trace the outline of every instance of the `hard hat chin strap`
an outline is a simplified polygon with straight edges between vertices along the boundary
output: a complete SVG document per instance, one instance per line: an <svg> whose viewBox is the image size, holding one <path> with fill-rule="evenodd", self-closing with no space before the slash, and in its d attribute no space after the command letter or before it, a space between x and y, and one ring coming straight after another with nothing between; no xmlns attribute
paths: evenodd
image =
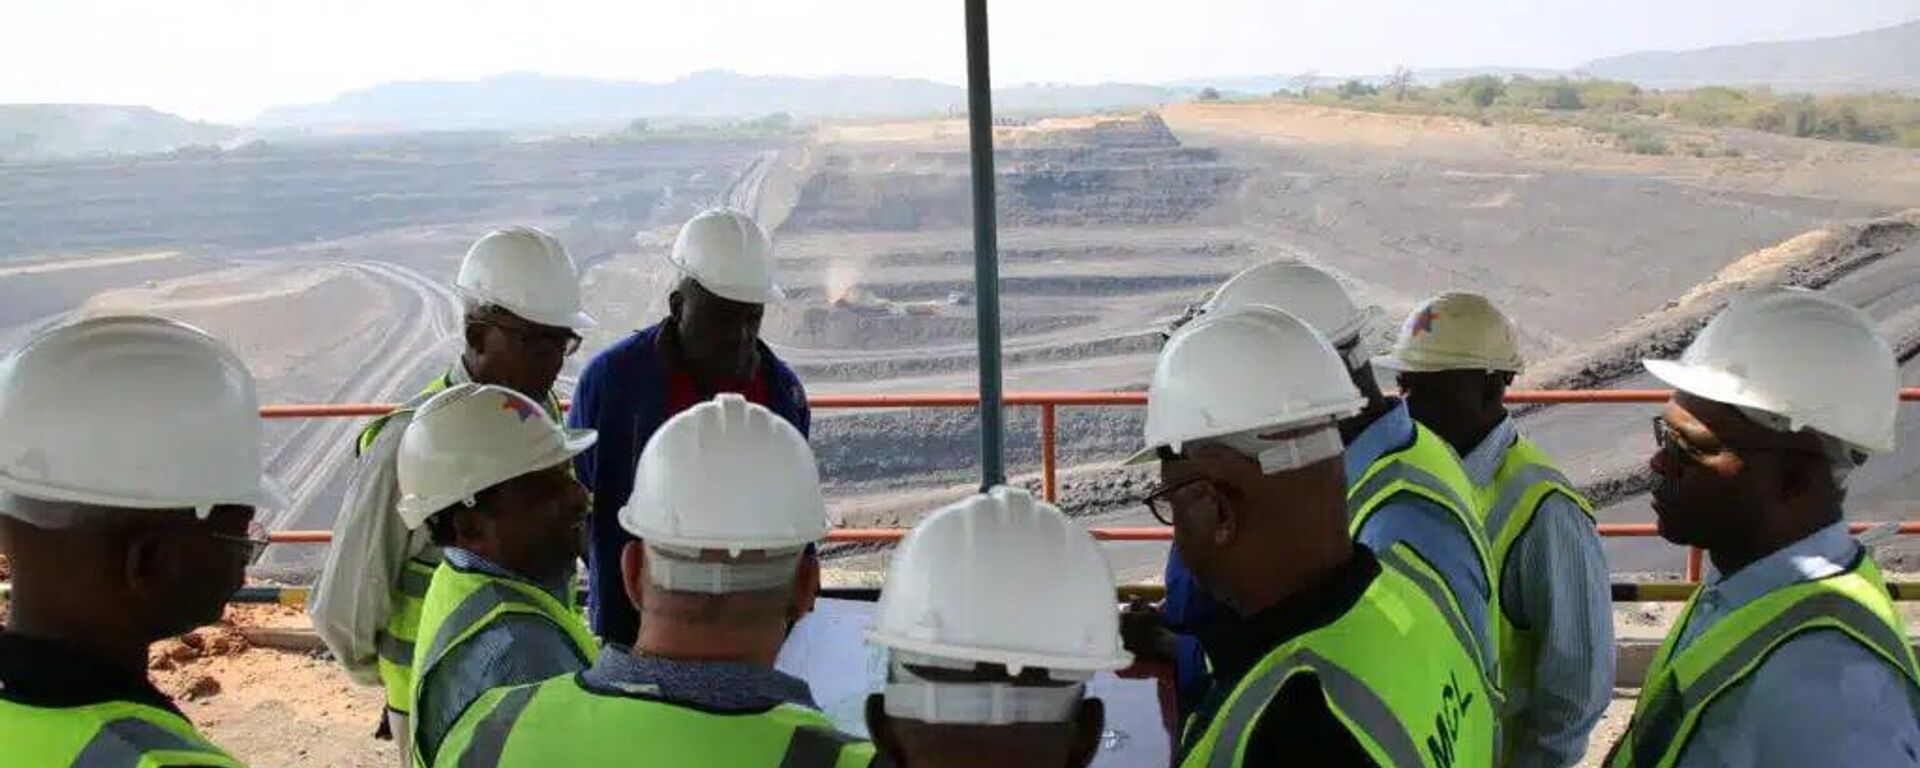
<svg viewBox="0 0 1920 768"><path fill-rule="evenodd" d="M1060 723L1070 719L1085 694L1085 683L1073 682L1061 685L1016 685L1010 682L950 682L929 680L916 674L898 658L890 664L889 682L884 689L884 710L889 716L937 724L997 725L1023 723Z"/></svg>

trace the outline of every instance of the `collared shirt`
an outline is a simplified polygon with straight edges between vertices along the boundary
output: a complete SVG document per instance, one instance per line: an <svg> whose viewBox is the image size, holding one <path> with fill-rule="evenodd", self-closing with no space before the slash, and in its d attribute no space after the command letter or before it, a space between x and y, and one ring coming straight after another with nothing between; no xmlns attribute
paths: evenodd
<svg viewBox="0 0 1920 768"><path fill-rule="evenodd" d="M589 660L581 657L569 634L545 618L522 614L509 614L496 619L454 648L422 679L420 699L413 714L420 745L430 765L442 739L471 704L490 689L535 682L583 669ZM531 582L469 551L449 547L443 551L448 565L498 578ZM555 584L537 584L563 604L570 604L567 588L570 578Z"/></svg>
<svg viewBox="0 0 1920 768"><path fill-rule="evenodd" d="M1355 545L1352 558L1309 590L1290 596L1256 615L1241 617L1227 611L1197 631L1222 683L1211 689L1195 715L1200 718L1187 733L1196 742L1232 692L1232 687L1274 649L1310 631L1327 626L1351 611L1382 570L1376 558L1365 546ZM1246 765L1374 766L1362 748L1343 724L1329 711L1316 676L1300 675L1287 682L1253 725L1243 761ZM1183 756L1191 742L1180 747Z"/></svg>
<svg viewBox="0 0 1920 768"><path fill-rule="evenodd" d="M375 439L354 465L344 502L334 521L333 539L323 568L312 587L308 612L315 630L352 680L364 685L379 685L378 636L386 627L392 608L392 593L398 573L408 559L418 556L437 563L439 556L425 527L410 531L396 512L399 498L397 456L401 438L411 420L411 411L391 415ZM463 362L455 361L445 373L450 385L472 382Z"/></svg>
<svg viewBox="0 0 1920 768"><path fill-rule="evenodd" d="M1578 763L1587 750L1589 736L1610 701L1615 671L1612 618L1607 563L1593 522L1574 502L1559 494L1549 494L1542 500L1531 525L1517 538L1500 574L1501 608L1517 625L1529 629L1540 642L1531 690L1507 689L1509 708L1522 710L1506 724L1517 745L1507 764L1511 768L1562 768ZM1461 460L1469 479L1480 488L1490 487L1507 451L1520 435L1514 421L1508 417Z"/></svg>
<svg viewBox="0 0 1920 768"><path fill-rule="evenodd" d="M1796 636L1779 647L1747 678L1721 695L1705 712L1678 764L1682 768L1737 765L1764 768L1840 765L1880 768L1920 767L1920 691L1880 658L1838 630L1816 630ZM1772 591L1841 573L1863 554L1843 523L1836 523L1725 576L1712 571L1676 644L1676 653L1738 609Z"/></svg>
<svg viewBox="0 0 1920 768"><path fill-rule="evenodd" d="M1382 503L1354 538L1376 552L1389 550L1393 544L1403 542L1426 561L1447 583L1454 596L1459 600L1470 630L1484 643L1490 643L1488 608L1491 603L1491 591L1471 532L1454 514L1429 499L1410 493L1399 494ZM1387 454L1406 448L1415 438L1415 423L1405 402L1396 400L1393 408L1375 420L1349 443L1343 458L1349 487L1358 482L1370 467Z"/></svg>
<svg viewBox="0 0 1920 768"><path fill-rule="evenodd" d="M760 712L782 704L791 704L818 710L806 681L774 669L739 662L717 661L680 661L656 656L636 655L627 647L611 645L603 648L593 666L582 673L580 679L584 686L610 692L641 695L719 712Z"/></svg>

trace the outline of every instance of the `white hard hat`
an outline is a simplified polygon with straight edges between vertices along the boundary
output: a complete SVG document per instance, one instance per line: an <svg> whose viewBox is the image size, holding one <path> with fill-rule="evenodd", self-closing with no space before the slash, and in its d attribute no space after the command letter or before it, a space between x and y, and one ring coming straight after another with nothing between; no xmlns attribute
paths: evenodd
<svg viewBox="0 0 1920 768"><path fill-rule="evenodd" d="M769 236L752 217L737 210L719 208L705 211L693 217L682 227L669 255L671 263L709 292L729 300L752 304L767 304L781 300L786 296L774 279L774 257Z"/></svg>
<svg viewBox="0 0 1920 768"><path fill-rule="evenodd" d="M1278 259L1249 268L1237 274L1221 285L1203 307L1203 312L1229 312L1255 305L1266 305L1286 311L1306 322L1335 346L1345 345L1360 333L1378 308L1358 308L1344 287L1331 275L1313 266L1291 259Z"/></svg>
<svg viewBox="0 0 1920 768"><path fill-rule="evenodd" d="M1161 351L1149 391L1144 448L1126 463L1154 461L1161 447L1180 452L1188 441L1226 437L1251 430L1281 430L1344 418L1360 411L1365 402L1333 347L1309 325L1292 314L1262 304L1231 312L1209 313L1174 334Z"/></svg>
<svg viewBox="0 0 1920 768"><path fill-rule="evenodd" d="M1119 638L1114 575L1094 538L1054 507L1017 488L997 487L938 510L915 526L897 547L868 640L894 650L955 661L1006 665L1014 674L1026 667L1060 670L1096 671L1118 669L1132 662Z"/></svg>
<svg viewBox="0 0 1920 768"><path fill-rule="evenodd" d="M596 321L582 309L579 269L562 244L547 232L531 227L510 227L488 233L473 244L463 260L455 282L458 292L473 302L500 307L523 319L542 325L575 329L591 328Z"/></svg>
<svg viewBox="0 0 1920 768"><path fill-rule="evenodd" d="M1421 373L1455 370L1479 370L1519 373L1523 364L1517 342L1517 333L1511 321L1483 295L1466 292L1445 292L1429 299L1406 319L1390 353L1373 359L1374 364L1386 370Z"/></svg>
<svg viewBox="0 0 1920 768"><path fill-rule="evenodd" d="M730 392L673 416L652 435L636 464L633 495L619 513L621 527L650 544L689 550L786 550L824 539L827 531L827 516L814 454L799 430L772 411Z"/></svg>
<svg viewBox="0 0 1920 768"><path fill-rule="evenodd" d="M1813 430L1869 454L1891 451L1895 447L1899 383L1898 366L1890 347L1876 331L1872 320L1857 309L1806 289L1784 289L1735 299L1705 326L1677 361L1646 360L1646 370L1675 388L1702 398L1771 415L1784 421L1784 431Z"/></svg>
<svg viewBox="0 0 1920 768"><path fill-rule="evenodd" d="M41 333L0 362L0 491L31 500L141 509L194 509L203 519L217 504L285 508L286 499L263 477L261 420L254 380L240 359L227 347L196 327L154 317L110 316L85 320Z"/></svg>
<svg viewBox="0 0 1920 768"><path fill-rule="evenodd" d="M432 515L457 504L473 504L477 493L510 480L559 465L591 447L598 438L594 430L567 430L549 419L541 406L518 392L501 386L461 383L436 394L418 408L403 434L396 461L400 497L397 509L407 527L419 529Z"/></svg>

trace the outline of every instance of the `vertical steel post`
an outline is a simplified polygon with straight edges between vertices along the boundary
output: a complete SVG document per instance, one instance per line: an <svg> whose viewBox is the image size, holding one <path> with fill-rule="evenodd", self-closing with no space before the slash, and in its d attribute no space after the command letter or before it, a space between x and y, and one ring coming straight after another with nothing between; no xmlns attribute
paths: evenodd
<svg viewBox="0 0 1920 768"><path fill-rule="evenodd" d="M999 284L997 258L995 174L986 0L965 0L965 14L976 297L975 301L978 352L981 485L983 490L1005 482Z"/></svg>
<svg viewBox="0 0 1920 768"><path fill-rule="evenodd" d="M1056 406L1052 403L1046 403L1040 406L1040 430L1043 498L1049 502L1057 502L1058 492L1057 478L1056 419Z"/></svg>

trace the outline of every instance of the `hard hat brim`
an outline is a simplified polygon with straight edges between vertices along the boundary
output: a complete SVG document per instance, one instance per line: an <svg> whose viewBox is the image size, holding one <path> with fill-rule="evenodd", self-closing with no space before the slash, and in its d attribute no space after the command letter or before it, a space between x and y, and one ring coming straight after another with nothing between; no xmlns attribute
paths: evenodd
<svg viewBox="0 0 1920 768"><path fill-rule="evenodd" d="M263 509L284 510L291 508L291 501L277 481L263 476L254 491L229 498L213 498L191 499L94 492L22 479L0 472L0 491L38 501L61 502L107 507L156 510L173 509L201 509L224 505L242 505Z"/></svg>
<svg viewBox="0 0 1920 768"><path fill-rule="evenodd" d="M784 290L775 283L759 288L713 285L695 276L693 278L702 288L715 295L729 300L742 303L764 305L782 302L786 297Z"/></svg>
<svg viewBox="0 0 1920 768"><path fill-rule="evenodd" d="M1151 445L1133 454L1121 462L1118 466L1134 466L1160 463L1159 452L1163 445Z"/></svg>
<svg viewBox="0 0 1920 768"><path fill-rule="evenodd" d="M1458 370L1474 370L1512 373L1519 374L1521 367L1516 363L1491 363L1487 361L1431 362L1413 362L1389 354L1377 356L1370 360L1370 364L1377 368L1398 373L1433 373Z"/></svg>
<svg viewBox="0 0 1920 768"><path fill-rule="evenodd" d="M1736 378L1724 372L1671 360L1642 360L1642 366L1654 377L1682 392L1723 404L1752 408L1772 413L1778 412L1778 404L1767 401L1739 384Z"/></svg>

